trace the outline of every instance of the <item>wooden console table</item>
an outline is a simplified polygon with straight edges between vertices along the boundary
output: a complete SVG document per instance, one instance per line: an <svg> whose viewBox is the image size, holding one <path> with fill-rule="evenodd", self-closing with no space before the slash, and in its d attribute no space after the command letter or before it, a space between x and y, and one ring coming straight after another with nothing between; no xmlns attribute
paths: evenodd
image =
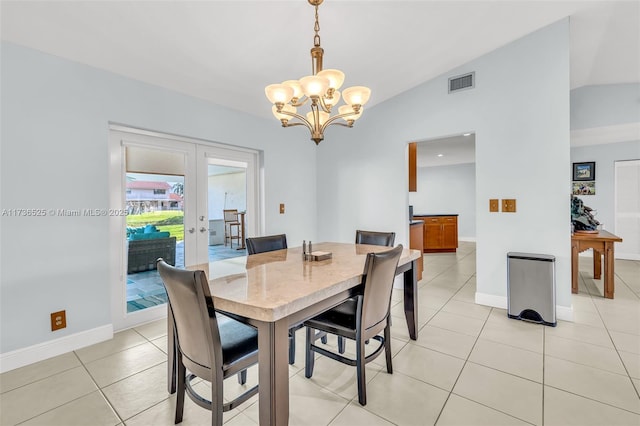
<svg viewBox="0 0 640 426"><path fill-rule="evenodd" d="M583 233L575 232L571 238L572 262L572 293L578 293L578 261L579 253L590 248L593 249L593 271L594 279L601 279L602 261L600 256L604 255L604 298L614 299L614 242L622 242L622 238L603 230L596 233Z"/></svg>

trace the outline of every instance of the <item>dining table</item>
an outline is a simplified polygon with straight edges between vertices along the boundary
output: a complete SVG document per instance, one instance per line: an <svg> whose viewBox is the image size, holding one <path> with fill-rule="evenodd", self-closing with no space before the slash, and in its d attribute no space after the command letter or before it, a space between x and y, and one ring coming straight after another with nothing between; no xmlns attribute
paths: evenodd
<svg viewBox="0 0 640 426"><path fill-rule="evenodd" d="M312 244L314 251L331 253L329 259L317 261L304 260L302 247L297 247L187 266L188 270L203 270L207 276L216 311L246 323L256 328L258 332L259 425L287 425L289 417L289 390L288 335L289 328L341 303L357 292L362 283L365 260L368 253L390 250L385 246L329 242ZM420 251L404 248L395 275L401 275L404 312L410 338L414 340L418 337L417 261L422 255ZM168 303L168 389L171 394L176 391L176 352L171 307Z"/></svg>

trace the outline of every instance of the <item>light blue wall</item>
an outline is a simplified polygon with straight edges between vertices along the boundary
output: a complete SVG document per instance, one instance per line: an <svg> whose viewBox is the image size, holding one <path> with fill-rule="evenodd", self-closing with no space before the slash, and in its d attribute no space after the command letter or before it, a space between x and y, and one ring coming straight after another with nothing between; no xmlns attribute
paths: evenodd
<svg viewBox="0 0 640 426"><path fill-rule="evenodd" d="M569 22L564 19L367 110L352 131L332 133L318 148L318 235L323 240L351 241L355 230L360 227L396 231L398 243L408 244L408 202L407 143L474 131L476 135L476 175L477 299L504 304L507 292L506 253L512 251L556 255L557 304L567 308L571 306L570 269L569 173ZM449 95L447 92L447 77L476 71L476 88ZM517 213L488 213L489 198L517 198Z"/></svg>
<svg viewBox="0 0 640 426"><path fill-rule="evenodd" d="M571 126L572 130L590 129L634 123L640 123L640 83L588 86L577 89L571 91ZM615 213L614 208L615 186L615 162L619 161L640 159L640 134L634 140L622 141L604 144L573 147L570 152L571 163L578 162L596 162L596 194L589 196L585 195L579 196L586 205L596 210L597 214L596 218L602 223L605 229L615 233ZM613 134L610 138L618 138L621 136ZM619 235L624 239L625 235Z"/></svg>
<svg viewBox="0 0 640 426"><path fill-rule="evenodd" d="M571 148L571 162L581 162L594 161L596 165L595 195L580 195L579 197L588 206L598 211L597 212L596 219L603 224L604 228L609 231L615 233L615 213L614 209L615 203L615 162L625 160L640 159L640 140L634 141ZM624 235L620 235L624 240Z"/></svg>
<svg viewBox="0 0 640 426"><path fill-rule="evenodd" d="M316 209L316 147L308 138L308 133L294 129L283 130L275 120L265 120L227 109L204 101L12 44L3 42L1 46L1 209L58 209L107 208L109 195L107 143L110 122L151 130L262 150L264 154L264 193L266 217L266 233L286 232L292 241L315 239ZM91 329L111 323L111 284L108 280L108 217L16 217L2 216L1 221L0 352L4 353ZM67 328L54 333L50 331L49 314L62 309L67 311ZM287 206L287 215L278 215L278 204L284 202Z"/></svg>
<svg viewBox="0 0 640 426"><path fill-rule="evenodd" d="M419 167L417 173L417 183L418 191L414 193L409 193L409 203L414 206L414 214L458 214L458 236L460 240L475 241L476 235L476 203L475 190L476 186L475 163L446 166L430 167Z"/></svg>
<svg viewBox="0 0 640 426"><path fill-rule="evenodd" d="M589 86L571 90L571 130L584 129L630 123L640 122L640 83L630 83L626 84L620 84Z"/></svg>

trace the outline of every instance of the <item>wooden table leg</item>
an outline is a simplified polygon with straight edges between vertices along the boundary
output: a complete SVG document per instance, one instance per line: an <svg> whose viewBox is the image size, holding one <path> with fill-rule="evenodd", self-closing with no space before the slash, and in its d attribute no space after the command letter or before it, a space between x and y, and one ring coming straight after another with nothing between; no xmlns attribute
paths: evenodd
<svg viewBox="0 0 640 426"><path fill-rule="evenodd" d="M405 315L409 333L411 340L417 340L418 332L417 324L418 324L417 288L417 260L411 261L411 268L407 270L403 273L404 286L403 293Z"/></svg>
<svg viewBox="0 0 640 426"><path fill-rule="evenodd" d="M604 297L606 298L613 299L614 297L614 255L614 247L613 242L606 242L604 254L605 258L604 263Z"/></svg>
<svg viewBox="0 0 640 426"><path fill-rule="evenodd" d="M579 292L578 287L578 259L579 255L578 244L577 242L572 240L571 247L571 287L572 293L576 294Z"/></svg>
<svg viewBox="0 0 640 426"><path fill-rule="evenodd" d="M595 249L593 249L593 273L594 279L601 279L602 267L602 265L601 258L604 253L599 250Z"/></svg>
<svg viewBox="0 0 640 426"><path fill-rule="evenodd" d="M258 330L259 382L260 386L259 393L259 425L264 426L288 426L289 412L289 383L288 344L288 324L286 318L275 322L257 322Z"/></svg>

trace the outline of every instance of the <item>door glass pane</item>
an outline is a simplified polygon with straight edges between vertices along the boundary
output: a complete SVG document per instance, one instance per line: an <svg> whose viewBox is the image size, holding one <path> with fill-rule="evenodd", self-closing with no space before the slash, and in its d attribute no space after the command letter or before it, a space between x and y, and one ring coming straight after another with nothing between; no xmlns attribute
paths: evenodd
<svg viewBox="0 0 640 426"><path fill-rule="evenodd" d="M230 166L228 161L209 159L207 174L209 234L209 262L247 255L244 240L246 236L246 200L247 195L246 186L247 182L246 164L238 163ZM228 215L225 222L224 210L232 210L237 213Z"/></svg>
<svg viewBox="0 0 640 426"><path fill-rule="evenodd" d="M184 176L167 175L147 173L126 173L126 204L128 213L126 222L127 254L127 279L126 288L128 313L166 303L167 297L164 287L155 266L156 259L161 258L175 266L184 267Z"/></svg>

